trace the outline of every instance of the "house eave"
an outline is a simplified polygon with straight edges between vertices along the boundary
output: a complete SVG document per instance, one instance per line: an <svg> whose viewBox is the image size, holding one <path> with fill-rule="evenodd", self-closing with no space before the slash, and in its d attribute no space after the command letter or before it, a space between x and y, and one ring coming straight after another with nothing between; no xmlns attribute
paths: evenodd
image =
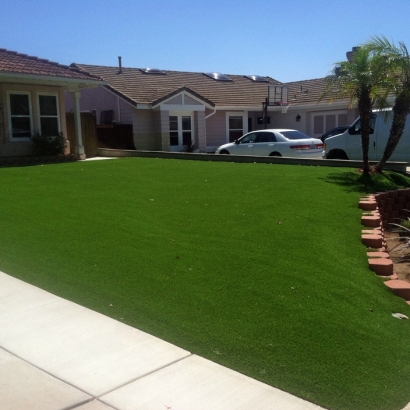
<svg viewBox="0 0 410 410"><path fill-rule="evenodd" d="M49 85L63 87L67 89L72 90L86 88L91 88L106 84L106 82L100 80L96 80L90 79L91 80L83 79L69 78L52 76L25 74L14 73L0 72L0 82L3 83L29 84L32 85Z"/></svg>

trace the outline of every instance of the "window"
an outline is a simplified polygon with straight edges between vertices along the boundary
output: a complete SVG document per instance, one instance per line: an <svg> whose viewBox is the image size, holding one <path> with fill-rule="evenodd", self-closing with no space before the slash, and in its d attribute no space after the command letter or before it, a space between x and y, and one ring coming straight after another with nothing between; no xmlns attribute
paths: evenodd
<svg viewBox="0 0 410 410"><path fill-rule="evenodd" d="M262 125L264 124L263 117L257 117L257 123L258 125ZM270 116L267 116L266 119L266 124L270 124Z"/></svg>
<svg viewBox="0 0 410 410"><path fill-rule="evenodd" d="M113 122L114 115L114 111L112 110L102 110L100 114L100 125L111 125Z"/></svg>
<svg viewBox="0 0 410 410"><path fill-rule="evenodd" d="M241 116L229 116L228 123L229 131L228 129L229 135L229 142L232 142L239 138L243 135L243 117Z"/></svg>
<svg viewBox="0 0 410 410"><path fill-rule="evenodd" d="M258 132L255 141L256 143L271 142L276 142L276 138L274 134L270 132Z"/></svg>
<svg viewBox="0 0 410 410"><path fill-rule="evenodd" d="M57 95L43 95L38 95L39 115L39 126L41 134L45 136L56 136L60 133L58 106L57 99Z"/></svg>
<svg viewBox="0 0 410 410"><path fill-rule="evenodd" d="M178 117L176 116L171 116L169 117L170 137L170 145L173 146L178 146L179 144L178 131Z"/></svg>
<svg viewBox="0 0 410 410"><path fill-rule="evenodd" d="M192 134L192 121L191 116L169 116L169 124L170 142L170 146L190 145L193 143Z"/></svg>
<svg viewBox="0 0 410 410"><path fill-rule="evenodd" d="M10 119L11 139L26 139L31 137L32 133L32 120L31 113L30 94L26 93L14 92L9 94L9 109Z"/></svg>
<svg viewBox="0 0 410 410"><path fill-rule="evenodd" d="M240 145L241 144L245 144L254 143L256 138L257 138L257 134L255 133L250 133L248 134L239 140Z"/></svg>
<svg viewBox="0 0 410 410"><path fill-rule="evenodd" d="M354 135L361 135L361 119L357 120L349 130L349 134ZM377 115L376 114L372 114L370 122L370 134L373 134L374 132L375 124Z"/></svg>
<svg viewBox="0 0 410 410"><path fill-rule="evenodd" d="M189 116L182 116L182 133L183 145L191 145L192 143L191 123L191 117Z"/></svg>

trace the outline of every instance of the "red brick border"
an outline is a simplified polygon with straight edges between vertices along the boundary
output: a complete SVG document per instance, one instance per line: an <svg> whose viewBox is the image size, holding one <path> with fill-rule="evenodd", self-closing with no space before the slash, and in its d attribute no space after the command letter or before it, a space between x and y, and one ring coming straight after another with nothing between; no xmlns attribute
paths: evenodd
<svg viewBox="0 0 410 410"><path fill-rule="evenodd" d="M394 272L394 266L386 249L387 249L384 231L388 224L393 222L398 222L400 218L410 217L410 188L405 188L392 191L388 191L361 198L359 202L359 208L366 212L361 218L362 225L374 229L366 229L362 230L361 242L369 248L377 249L377 251L367 252L369 268L374 271L376 275L388 277L388 281L384 282L387 287L396 295L406 300L406 303L410 304L410 283L406 281L400 280Z"/></svg>

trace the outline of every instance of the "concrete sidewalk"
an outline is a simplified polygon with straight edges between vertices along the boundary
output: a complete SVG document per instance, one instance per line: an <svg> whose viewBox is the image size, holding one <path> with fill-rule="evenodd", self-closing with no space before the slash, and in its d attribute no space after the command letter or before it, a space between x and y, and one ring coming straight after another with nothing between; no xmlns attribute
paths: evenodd
<svg viewBox="0 0 410 410"><path fill-rule="evenodd" d="M130 409L157 410L222 410L241 409L264 410L318 410L320 407L209 361L129 326L68 301L0 272L0 406L2 410L47 410L68 409L91 410L126 410Z"/></svg>

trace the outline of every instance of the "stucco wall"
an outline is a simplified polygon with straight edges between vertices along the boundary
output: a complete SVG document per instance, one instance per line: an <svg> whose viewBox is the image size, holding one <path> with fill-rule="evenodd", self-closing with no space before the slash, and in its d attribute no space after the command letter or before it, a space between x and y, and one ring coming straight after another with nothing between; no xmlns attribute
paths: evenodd
<svg viewBox="0 0 410 410"><path fill-rule="evenodd" d="M7 91L17 91L29 93L30 97L33 133L40 129L39 118L39 109L37 99L37 93L44 93L57 94L59 106L60 122L61 132L66 136L67 134L65 116L64 90L60 87L27 85L17 84L0 84L0 157L17 156L25 156L31 154L32 142L28 140L16 141L11 141L11 133L9 119L9 113Z"/></svg>
<svg viewBox="0 0 410 410"><path fill-rule="evenodd" d="M206 147L207 143L206 138L206 133L205 112L203 111L198 111L194 113L195 134L196 138L196 144L199 150L199 152L206 152Z"/></svg>
<svg viewBox="0 0 410 410"><path fill-rule="evenodd" d="M80 111L96 111L96 118L97 124L100 124L100 119L101 111L110 110L114 111L113 121L123 124L132 124L132 106L102 86L89 89L84 89L80 91L81 96L80 99ZM65 94L66 112L72 112L74 108L74 102L71 93L67 91Z"/></svg>
<svg viewBox="0 0 410 410"><path fill-rule="evenodd" d="M205 120L206 124L207 146L218 146L223 144L227 142L226 131L226 111L217 111L217 112ZM209 110L206 110L205 117L213 112Z"/></svg>
<svg viewBox="0 0 410 410"><path fill-rule="evenodd" d="M133 121L133 125L134 145L137 150L155 150L157 145L156 142L154 129L155 129L154 123L155 113L150 110L138 110L134 109Z"/></svg>

